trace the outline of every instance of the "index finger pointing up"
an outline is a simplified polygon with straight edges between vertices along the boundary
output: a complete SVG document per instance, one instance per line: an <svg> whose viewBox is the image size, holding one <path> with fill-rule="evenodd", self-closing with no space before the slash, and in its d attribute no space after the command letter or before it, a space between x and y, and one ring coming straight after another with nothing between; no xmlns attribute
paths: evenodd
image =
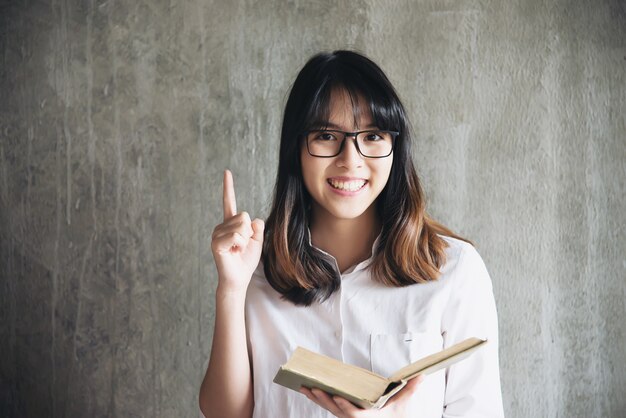
<svg viewBox="0 0 626 418"><path fill-rule="evenodd" d="M232 174L229 170L225 170L224 174L223 193L223 199L224 221L234 216L237 212L236 205L236 201L233 180Z"/></svg>

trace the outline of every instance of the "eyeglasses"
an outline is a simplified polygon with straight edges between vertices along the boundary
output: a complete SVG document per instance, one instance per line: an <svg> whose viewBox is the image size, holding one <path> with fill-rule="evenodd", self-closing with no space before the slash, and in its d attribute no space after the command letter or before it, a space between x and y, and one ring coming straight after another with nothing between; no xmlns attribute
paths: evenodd
<svg viewBox="0 0 626 418"><path fill-rule="evenodd" d="M396 137L400 134L396 131L378 130L373 130L354 132L349 132L334 130L312 130L304 133L308 152L312 156L326 158L334 157L341 153L347 137L353 137L358 152L363 156L369 158L382 158L387 157L392 153Z"/></svg>

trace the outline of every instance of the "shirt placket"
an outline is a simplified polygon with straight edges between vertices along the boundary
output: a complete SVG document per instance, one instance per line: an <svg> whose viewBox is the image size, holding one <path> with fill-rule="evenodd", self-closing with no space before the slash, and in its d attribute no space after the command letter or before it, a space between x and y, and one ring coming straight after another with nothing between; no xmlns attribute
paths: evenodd
<svg viewBox="0 0 626 418"><path fill-rule="evenodd" d="M345 361L344 352L344 324L343 317L344 319L343 304L344 296L343 281L342 284L339 288L337 292L337 296L334 301L337 314L333 325L334 329L334 335L336 343L335 345L337 352L337 356L342 360L340 361Z"/></svg>

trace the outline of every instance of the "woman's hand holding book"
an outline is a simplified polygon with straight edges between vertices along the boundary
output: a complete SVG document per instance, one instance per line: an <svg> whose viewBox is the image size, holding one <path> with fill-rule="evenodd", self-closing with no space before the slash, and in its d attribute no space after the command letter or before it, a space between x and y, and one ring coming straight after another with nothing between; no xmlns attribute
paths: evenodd
<svg viewBox="0 0 626 418"><path fill-rule="evenodd" d="M406 417L408 412L407 407L412 396L416 391L423 379L423 375L419 376L410 380L405 387L396 394L380 409L362 409L354 405L349 401L338 396L332 396L321 390L317 389L309 389L302 387L300 391L303 394L309 399L330 412L338 418L397 418Z"/></svg>

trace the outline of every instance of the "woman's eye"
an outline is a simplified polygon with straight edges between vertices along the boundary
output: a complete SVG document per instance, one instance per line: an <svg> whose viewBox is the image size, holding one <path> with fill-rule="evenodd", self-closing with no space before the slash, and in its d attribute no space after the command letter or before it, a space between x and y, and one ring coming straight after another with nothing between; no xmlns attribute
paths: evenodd
<svg viewBox="0 0 626 418"><path fill-rule="evenodd" d="M368 132L365 139L368 141L378 141L383 139L383 137L377 132Z"/></svg>
<svg viewBox="0 0 626 418"><path fill-rule="evenodd" d="M316 137L316 139L324 141L331 141L336 139L336 138L333 134L326 132L320 132Z"/></svg>

